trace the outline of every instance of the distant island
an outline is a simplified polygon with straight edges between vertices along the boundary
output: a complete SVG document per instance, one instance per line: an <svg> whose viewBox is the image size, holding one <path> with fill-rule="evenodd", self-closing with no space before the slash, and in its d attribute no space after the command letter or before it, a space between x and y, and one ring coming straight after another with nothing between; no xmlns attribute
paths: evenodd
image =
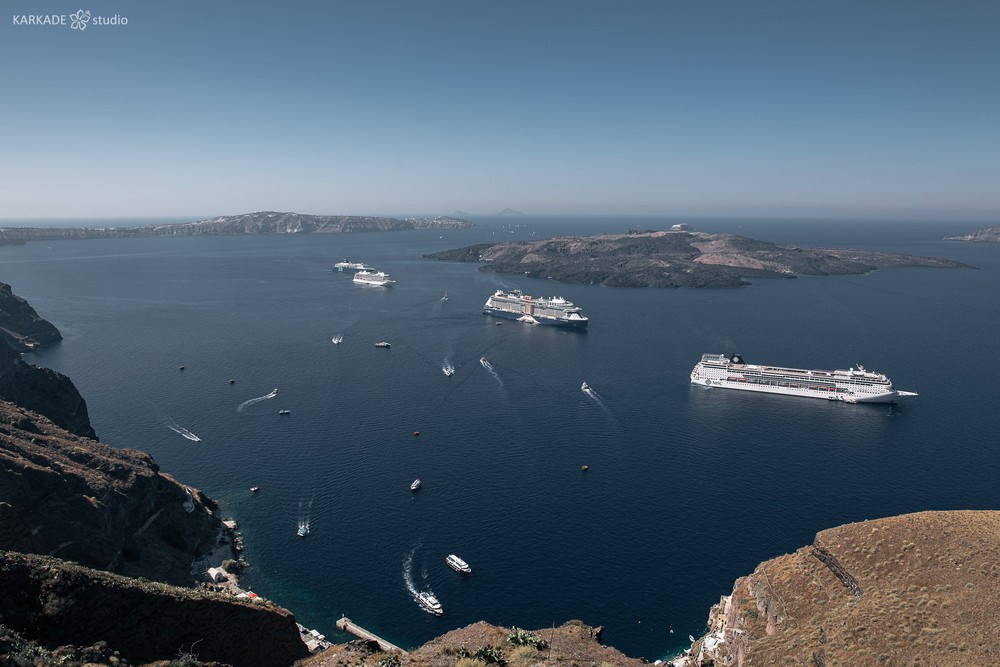
<svg viewBox="0 0 1000 667"><path fill-rule="evenodd" d="M15 227L0 228L0 245L19 245L29 241L108 238L124 238L158 236L192 236L333 233L385 232L419 229L459 229L472 227L472 222L452 216L394 218L388 217L316 215L290 212L262 211L229 216L222 216L196 222L175 224L155 224L138 227L67 228Z"/></svg>
<svg viewBox="0 0 1000 667"><path fill-rule="evenodd" d="M945 240L973 241L978 242L989 242L1000 243L1000 225L989 227L972 233L953 237L946 237Z"/></svg>
<svg viewBox="0 0 1000 667"><path fill-rule="evenodd" d="M525 215L523 212L509 208L505 208L496 215L501 216L521 216Z"/></svg>
<svg viewBox="0 0 1000 667"><path fill-rule="evenodd" d="M803 248L760 241L740 236L686 231L650 231L580 237L558 237L547 240L481 244L424 255L439 260L482 262L481 271L518 274L572 283L599 284L616 287L735 287L749 284L744 278L761 277L793 278L797 275L836 275L861 274L883 267L906 266L949 268L975 268L956 261L883 252L836 248Z"/></svg>

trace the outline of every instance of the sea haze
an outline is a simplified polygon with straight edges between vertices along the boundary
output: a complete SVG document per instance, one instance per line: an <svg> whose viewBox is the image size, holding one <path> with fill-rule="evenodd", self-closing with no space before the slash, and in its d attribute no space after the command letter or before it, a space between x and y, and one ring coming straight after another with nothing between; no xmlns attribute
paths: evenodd
<svg viewBox="0 0 1000 667"><path fill-rule="evenodd" d="M299 621L332 636L341 613L402 646L413 646L476 620L541 629L575 618L606 627L605 643L651 660L675 653L704 628L709 606L761 561L810 543L816 531L841 524L919 510L997 507L1000 355L996 354L1000 299L1000 245L941 241L970 227L940 223L696 221L695 229L734 232L770 241L871 248L953 258L980 270L890 269L863 275L764 280L740 289L616 289L478 272L475 265L432 261L422 254L479 242L669 226L669 220L536 218L482 220L474 229L388 233L66 241L0 248L0 277L64 333L63 343L25 358L69 375L87 400L94 426L104 443L149 451L164 471L222 501L222 514L239 520L247 545L246 586L292 610ZM737 352L752 362L811 368L845 368L860 362L920 396L901 406L854 405L691 387L688 374L703 352ZM582 333L497 321L480 313L487 296L502 286L537 295L562 295L582 307L591 329ZM375 265L399 281L390 289L358 287L331 267L343 258ZM440 618L422 612L412 595L431 589L446 610ZM449 552L468 560L474 573L462 578L443 563ZM295 536L300 519L311 524L307 539ZM440 368L449 361L457 370L449 379ZM408 485L419 476L424 487L412 494ZM598 395L580 391L585 380Z"/></svg>

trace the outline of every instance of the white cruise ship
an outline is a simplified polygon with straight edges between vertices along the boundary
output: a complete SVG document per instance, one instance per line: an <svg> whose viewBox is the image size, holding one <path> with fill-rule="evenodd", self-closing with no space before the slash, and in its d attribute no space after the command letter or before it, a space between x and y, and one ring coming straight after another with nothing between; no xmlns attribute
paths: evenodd
<svg viewBox="0 0 1000 667"><path fill-rule="evenodd" d="M391 279L389 275L381 271L375 272L365 270L361 270L354 274L353 279L353 283L376 286L390 286L396 282Z"/></svg>
<svg viewBox="0 0 1000 667"><path fill-rule="evenodd" d="M465 561L455 554L449 554L446 558L446 562L448 566L457 572L467 574L471 573L471 568Z"/></svg>
<svg viewBox="0 0 1000 667"><path fill-rule="evenodd" d="M703 354L701 361L695 366L691 374L691 383L699 385L842 401L850 403L892 403L902 397L917 396L914 392L895 390L886 375L866 370L863 366L846 370L808 370L746 364L740 355Z"/></svg>
<svg viewBox="0 0 1000 667"><path fill-rule="evenodd" d="M362 263L349 262L345 260L345 261L338 262L333 266L337 271L342 272L373 271L374 269Z"/></svg>
<svg viewBox="0 0 1000 667"><path fill-rule="evenodd" d="M443 614L443 608L439 602L433 594L426 592L420 592L417 596L417 600L425 610L432 614L439 616Z"/></svg>
<svg viewBox="0 0 1000 667"><path fill-rule="evenodd" d="M581 309L562 297L538 298L523 294L520 290L497 290L484 305L484 314L515 320L526 323L549 325L580 329L586 329L589 319L581 314Z"/></svg>

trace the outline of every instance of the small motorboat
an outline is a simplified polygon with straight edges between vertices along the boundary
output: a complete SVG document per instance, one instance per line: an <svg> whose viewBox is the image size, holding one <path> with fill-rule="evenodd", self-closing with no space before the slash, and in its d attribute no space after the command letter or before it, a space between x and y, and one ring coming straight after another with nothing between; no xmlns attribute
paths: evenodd
<svg viewBox="0 0 1000 667"><path fill-rule="evenodd" d="M446 558L447 565L457 572L465 574L471 573L471 567L461 558L454 554L450 554Z"/></svg>
<svg viewBox="0 0 1000 667"><path fill-rule="evenodd" d="M304 537L308 535L310 531L308 524L303 522L300 522L298 527L297 534L300 537Z"/></svg>
<svg viewBox="0 0 1000 667"><path fill-rule="evenodd" d="M414 491L418 490L421 486L421 480L418 478L413 481L410 486L410 491Z"/></svg>
<svg viewBox="0 0 1000 667"><path fill-rule="evenodd" d="M439 602L431 593L425 592L420 592L417 596L417 600L425 610L434 615L439 616L443 614L443 608Z"/></svg>
<svg viewBox="0 0 1000 667"><path fill-rule="evenodd" d="M249 489L251 493L256 493L258 492L260 487L256 486L254 486Z"/></svg>
<svg viewBox="0 0 1000 667"><path fill-rule="evenodd" d="M280 410L278 412L279 415L288 415L290 414L290 410L284 409Z"/></svg>
<svg viewBox="0 0 1000 667"><path fill-rule="evenodd" d="M380 348L390 348L391 344L388 342L384 341L380 341L380 342L375 343L375 347Z"/></svg>

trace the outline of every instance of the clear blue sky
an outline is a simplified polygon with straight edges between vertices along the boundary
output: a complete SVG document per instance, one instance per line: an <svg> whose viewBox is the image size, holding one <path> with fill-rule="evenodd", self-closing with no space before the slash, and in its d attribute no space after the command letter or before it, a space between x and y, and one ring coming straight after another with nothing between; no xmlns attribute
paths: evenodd
<svg viewBox="0 0 1000 667"><path fill-rule="evenodd" d="M994 1L564 0L292 0L288 2L209 0L5 0L0 18L0 217L217 215L267 209L320 213L404 213L495 212L507 206L531 213L926 217L1000 220L1000 2ZM125 16L125 26L14 26L17 14L72 14L83 7L95 16Z"/></svg>

